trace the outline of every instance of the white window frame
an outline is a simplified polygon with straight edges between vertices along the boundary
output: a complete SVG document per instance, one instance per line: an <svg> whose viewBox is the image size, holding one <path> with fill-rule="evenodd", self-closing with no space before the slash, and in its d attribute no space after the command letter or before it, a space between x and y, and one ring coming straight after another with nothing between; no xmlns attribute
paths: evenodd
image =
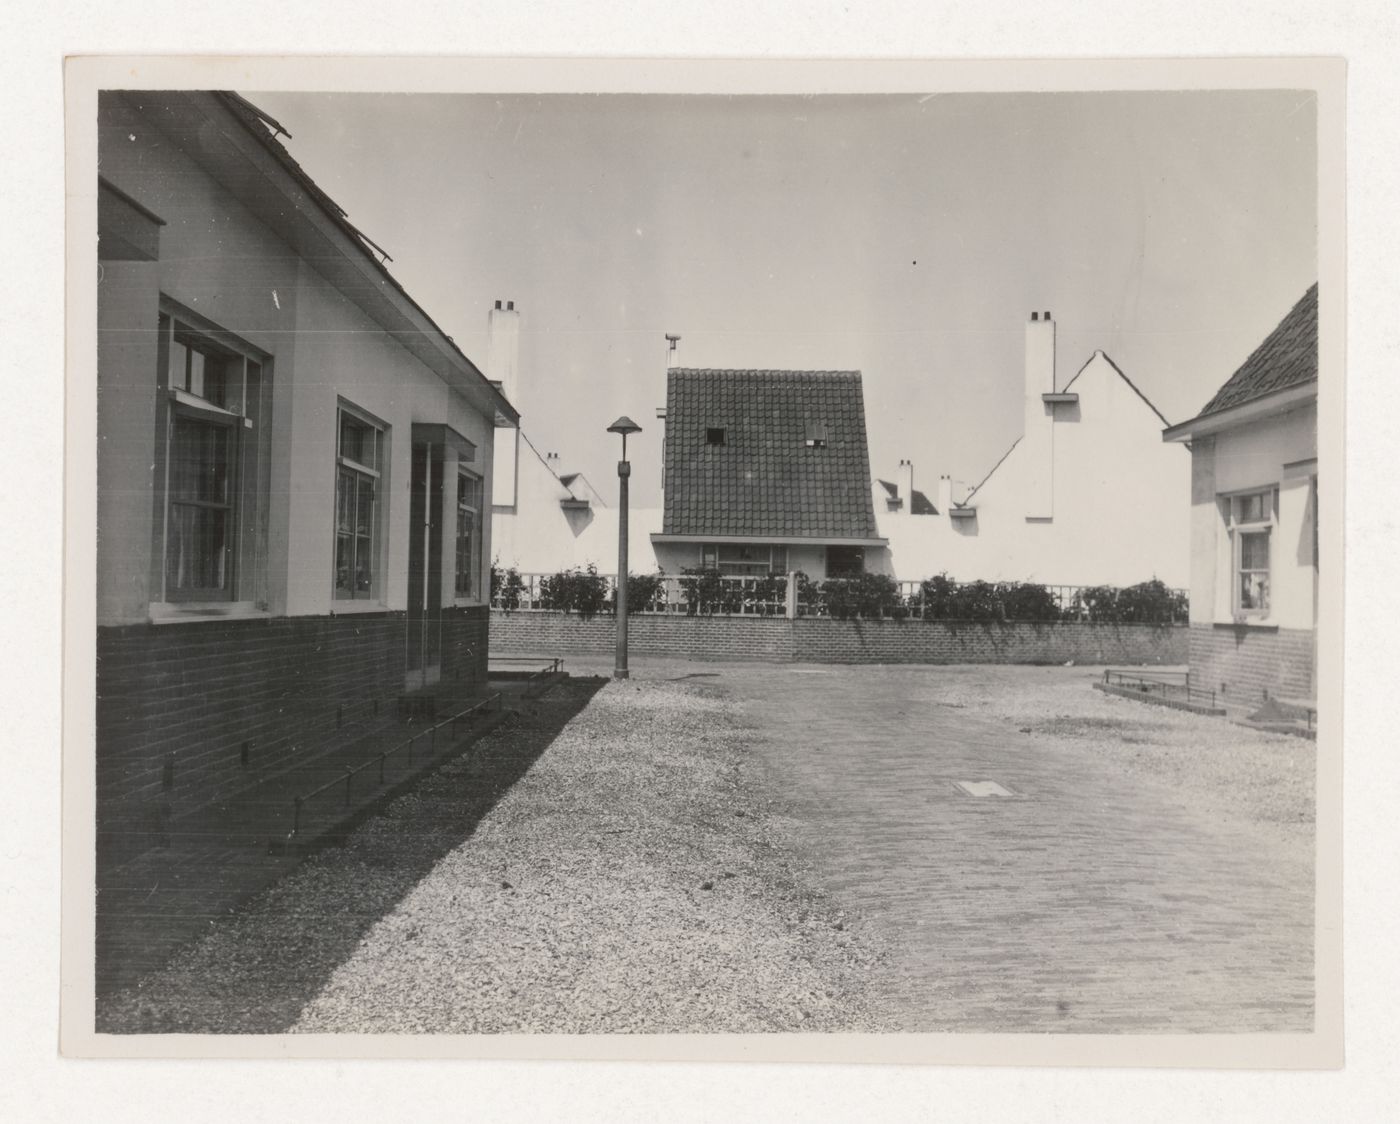
<svg viewBox="0 0 1400 1124"><path fill-rule="evenodd" d="M787 573L788 547L783 544L751 543L705 543L701 550L701 568L716 571L723 575L736 576L762 576ZM746 550L755 552L757 556L752 560L725 560L720 556L724 551ZM760 573L754 568L766 565L767 568ZM767 562L762 557L766 551Z"/></svg>
<svg viewBox="0 0 1400 1124"><path fill-rule="evenodd" d="M157 382L161 416L156 524L154 530L152 619L218 616L257 611L260 570L258 523L264 515L267 500L256 425L270 400L271 358L268 354L164 297L159 301ZM178 508L224 512L224 529L218 586L180 587L171 553L178 548ZM224 498L176 497L176 433L181 423L221 430L226 440ZM221 360L224 380L217 394L204 384L194 362L195 355Z"/></svg>
<svg viewBox="0 0 1400 1124"><path fill-rule="evenodd" d="M1230 546L1230 604L1232 616L1236 621L1266 621L1272 616L1274 603L1274 564L1276 532L1278 524L1278 485L1269 485L1232 493L1222 497ZM1268 566L1244 569L1244 545L1246 538L1263 536L1268 556ZM1246 573L1263 575L1263 605L1248 606L1244 604L1243 580ZM1253 499L1260 499L1260 513L1253 517L1244 508Z"/></svg>
<svg viewBox="0 0 1400 1124"><path fill-rule="evenodd" d="M342 398L337 403L335 426L335 468L332 557L332 598L338 604L361 602L380 603L384 587L383 562L385 555L383 532L385 497L384 472L390 428L377 418ZM363 534L356 525L348 530L342 525L341 512L344 501L342 490L347 480L355 483L354 511L359 512L361 489L369 488L371 492L368 539L369 585L360 589L358 579L352 576L348 587L341 585L341 538L348 539L351 549L350 574L357 574L360 569ZM374 433L374 445L370 458L348 456L342 445L346 420Z"/></svg>
<svg viewBox="0 0 1400 1124"><path fill-rule="evenodd" d="M483 476L460 466L457 475L457 494L455 504L457 522L454 540L453 567L454 599L459 602L476 604L486 601L482 571L482 539L484 532L484 505L486 501ZM470 524L471 537L465 574L470 587L463 591L462 541L464 524ZM477 504L475 508L463 503L462 484L463 480L475 482L477 489Z"/></svg>

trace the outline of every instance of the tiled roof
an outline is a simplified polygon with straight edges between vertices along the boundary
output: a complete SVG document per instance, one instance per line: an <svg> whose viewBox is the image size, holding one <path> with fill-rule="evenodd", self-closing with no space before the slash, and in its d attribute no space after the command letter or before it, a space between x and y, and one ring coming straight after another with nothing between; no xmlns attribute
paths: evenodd
<svg viewBox="0 0 1400 1124"><path fill-rule="evenodd" d="M937 509L924 493L917 489L913 489L912 515L938 514ZM880 479L876 481L885 491L890 499L899 499L898 485L894 483Z"/></svg>
<svg viewBox="0 0 1400 1124"><path fill-rule="evenodd" d="M668 372L663 534L798 537L821 540L876 537L860 372L689 369L676 367ZM807 447L811 425L825 425L825 447ZM724 429L723 445L708 444L709 429Z"/></svg>
<svg viewBox="0 0 1400 1124"><path fill-rule="evenodd" d="M1200 413L1202 417L1250 402L1271 393L1305 383L1318 378L1318 285L1314 283L1281 322L1216 393Z"/></svg>

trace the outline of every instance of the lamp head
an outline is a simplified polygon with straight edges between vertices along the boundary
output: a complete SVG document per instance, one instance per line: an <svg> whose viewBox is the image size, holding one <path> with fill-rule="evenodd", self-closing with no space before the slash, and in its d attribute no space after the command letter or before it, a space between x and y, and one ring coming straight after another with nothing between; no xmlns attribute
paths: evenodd
<svg viewBox="0 0 1400 1124"><path fill-rule="evenodd" d="M608 427L608 431L620 434L625 438L629 435L641 432L642 427L624 415Z"/></svg>

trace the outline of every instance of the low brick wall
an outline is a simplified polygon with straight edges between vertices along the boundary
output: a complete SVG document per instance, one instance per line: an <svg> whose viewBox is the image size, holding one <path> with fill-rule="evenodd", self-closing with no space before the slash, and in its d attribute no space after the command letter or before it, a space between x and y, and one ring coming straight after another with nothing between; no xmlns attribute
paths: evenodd
<svg viewBox="0 0 1400 1124"><path fill-rule="evenodd" d="M1310 630L1270 628L1202 623L1192 623L1189 629L1189 661L1193 684L1207 690L1215 690L1224 704L1251 705L1266 697L1307 698L1313 695L1314 633Z"/></svg>
<svg viewBox="0 0 1400 1124"><path fill-rule="evenodd" d="M690 658L832 663L975 663L1184 664L1188 658L1185 626L1120 625L1078 622L1004 623L905 620L843 621L823 618L699 617L641 614L629 618L629 652ZM571 614L536 610L502 611L492 611L491 642L493 651L542 653L603 652L615 645L615 618L602 615L586 622Z"/></svg>
<svg viewBox="0 0 1400 1124"><path fill-rule="evenodd" d="M110 627L97 629L96 757L99 848L105 861L120 861L124 837L258 782L289 767L295 755L318 751L336 737L341 720L351 725L377 702L383 709L404 692L406 618L402 612ZM478 608L443 610L443 678L485 682L489 611Z"/></svg>

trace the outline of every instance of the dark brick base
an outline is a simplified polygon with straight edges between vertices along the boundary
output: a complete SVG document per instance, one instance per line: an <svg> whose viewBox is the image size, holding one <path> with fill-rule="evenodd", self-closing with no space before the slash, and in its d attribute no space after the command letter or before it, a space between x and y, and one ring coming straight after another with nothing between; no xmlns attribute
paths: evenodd
<svg viewBox="0 0 1400 1124"><path fill-rule="evenodd" d="M1193 685L1217 692L1226 705L1255 705L1265 697L1308 698L1313 696L1314 633L1310 630L1278 629L1193 623L1189 629L1189 661Z"/></svg>
<svg viewBox="0 0 1400 1124"><path fill-rule="evenodd" d="M1121 625L1062 622L1055 624L898 621L843 621L820 618L696 617L636 615L629 620L629 652L701 659L839 663L981 663L1178 664L1187 662L1186 628L1179 626ZM491 641L496 652L605 652L615 645L615 620L610 615L583 621L573 615L547 611L492 612Z"/></svg>
<svg viewBox="0 0 1400 1124"><path fill-rule="evenodd" d="M396 704L404 690L405 614L381 613L99 628L97 636L96 719L98 850L103 862L121 861L119 840L137 832L156 831L187 811L273 777L325 749L361 722ZM445 610L443 624L443 678L456 682L482 683L485 679L489 614L484 608Z"/></svg>

